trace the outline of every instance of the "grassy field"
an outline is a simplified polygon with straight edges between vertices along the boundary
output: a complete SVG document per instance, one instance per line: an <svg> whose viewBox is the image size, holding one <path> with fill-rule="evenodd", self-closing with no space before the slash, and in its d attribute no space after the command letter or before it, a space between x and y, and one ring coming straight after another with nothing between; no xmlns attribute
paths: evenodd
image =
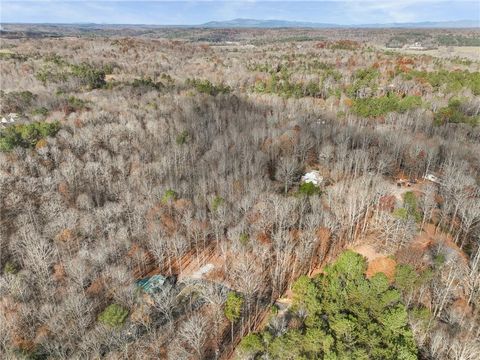
<svg viewBox="0 0 480 360"><path fill-rule="evenodd" d="M476 46L468 47L455 46L449 47L441 46L436 49L428 50L422 50L400 49L393 49L385 47L379 47L383 50L389 51L393 51L410 55L413 54L429 55L434 57L445 58L462 58L467 59L473 61L480 61L480 47Z"/></svg>

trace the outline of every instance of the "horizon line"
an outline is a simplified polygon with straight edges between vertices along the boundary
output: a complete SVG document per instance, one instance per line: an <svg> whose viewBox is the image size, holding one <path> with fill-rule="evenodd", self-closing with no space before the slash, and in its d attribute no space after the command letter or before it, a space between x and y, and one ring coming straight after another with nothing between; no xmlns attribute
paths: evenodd
<svg viewBox="0 0 480 360"><path fill-rule="evenodd" d="M234 18L227 20L210 20L205 22L193 24L172 24L150 23L119 23L97 22L4 22L0 20L0 24L9 25L14 25L18 24L27 25L119 25L142 26L156 26L171 27L182 26L180 27L191 26L196 27L212 23L227 23L238 20L266 22L275 21L289 23L293 24L297 23L302 24L321 25L344 26L350 27L361 26L376 25L374 26L389 25L422 24L435 23L447 23L470 22L478 23L476 27L480 27L480 21L476 19L441 20L437 21L433 20L402 22L388 22L384 23L380 22L374 23L361 23L357 24L347 23L322 22L297 20L273 19L238 18Z"/></svg>

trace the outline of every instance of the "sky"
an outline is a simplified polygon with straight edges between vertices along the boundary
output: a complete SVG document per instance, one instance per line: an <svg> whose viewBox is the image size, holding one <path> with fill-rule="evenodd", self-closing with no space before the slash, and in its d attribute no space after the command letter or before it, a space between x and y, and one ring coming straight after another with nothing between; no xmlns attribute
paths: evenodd
<svg viewBox="0 0 480 360"><path fill-rule="evenodd" d="M474 20L480 21L480 1L446 0L379 0L295 1L263 1L247 0L243 1L213 0L179 1L157 0L144 1L140 0L104 0L100 1L74 0L67 1L55 0L0 0L0 23L14 22L25 23L92 23L125 24L184 25L194 25L212 21L221 21L239 18L284 20L342 24L346 25L403 22Z"/></svg>

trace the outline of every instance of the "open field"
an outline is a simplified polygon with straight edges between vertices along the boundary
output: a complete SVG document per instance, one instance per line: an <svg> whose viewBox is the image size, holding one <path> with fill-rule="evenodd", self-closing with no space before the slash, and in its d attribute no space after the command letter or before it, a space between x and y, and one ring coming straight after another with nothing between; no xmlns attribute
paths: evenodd
<svg viewBox="0 0 480 360"><path fill-rule="evenodd" d="M447 58L452 59L457 58L480 62L480 46L451 46L449 47L439 47L438 49L424 50L398 49L394 49L383 47L380 48L386 51L392 51L407 55L413 55L411 54L422 55L426 55L435 57L440 58Z"/></svg>

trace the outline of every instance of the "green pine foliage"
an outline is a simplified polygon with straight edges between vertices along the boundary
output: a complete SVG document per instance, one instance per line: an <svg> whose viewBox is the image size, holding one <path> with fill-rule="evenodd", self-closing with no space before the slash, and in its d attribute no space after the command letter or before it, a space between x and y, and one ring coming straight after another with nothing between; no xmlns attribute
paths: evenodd
<svg viewBox="0 0 480 360"><path fill-rule="evenodd" d="M321 93L320 86L320 82L312 80L306 83L298 82L292 82L287 72L282 72L278 73L272 73L269 79L264 81L260 80L256 82L253 91L259 93L276 94L286 98L316 97L320 97Z"/></svg>
<svg viewBox="0 0 480 360"><path fill-rule="evenodd" d="M60 124L57 120L56 122L35 122L27 124L21 124L10 126L0 131L0 151L9 151L18 146L26 148L33 148L37 143L39 141L49 136L53 136L60 130Z"/></svg>
<svg viewBox="0 0 480 360"><path fill-rule="evenodd" d="M32 112L32 115L37 116L35 115L42 116L47 116L49 112L49 110L47 108L43 107L37 107L39 108L35 108Z"/></svg>
<svg viewBox="0 0 480 360"><path fill-rule="evenodd" d="M234 292L229 292L225 303L224 313L226 317L232 324L239 320L241 313L244 300L243 299L240 295Z"/></svg>
<svg viewBox="0 0 480 360"><path fill-rule="evenodd" d="M27 111L32 105L36 97L36 95L29 91L21 91L5 92L2 90L0 90L0 107L3 113L23 113Z"/></svg>
<svg viewBox="0 0 480 360"><path fill-rule="evenodd" d="M411 265L405 264L397 264L395 271L395 287L405 296L409 295L409 294L431 280L433 274L431 269L426 269L420 272L415 271L415 270Z"/></svg>
<svg viewBox="0 0 480 360"><path fill-rule="evenodd" d="M40 70L36 72L35 77L45 85L48 83L57 83L66 81L69 79L74 79L89 89L95 89L104 87L106 85L105 78L106 73L113 69L111 65L107 65L106 67L98 67L89 63L73 64L68 63L67 61L58 56L54 56L45 59L45 63Z"/></svg>
<svg viewBox="0 0 480 360"><path fill-rule="evenodd" d="M98 321L108 326L113 327L117 327L122 326L128 316L129 310L117 304L111 304L98 316Z"/></svg>
<svg viewBox="0 0 480 360"><path fill-rule="evenodd" d="M452 71L442 70L434 72L421 71L413 70L403 76L408 80L415 79L427 82L437 91L444 86L447 92L454 93L461 91L464 87L470 89L474 95L480 95L480 72L470 72L466 70L462 71Z"/></svg>
<svg viewBox="0 0 480 360"><path fill-rule="evenodd" d="M300 195L306 196L319 195L321 194L321 190L320 187L319 187L314 184L310 182L306 182L304 183L303 183L299 186L298 193Z"/></svg>
<svg viewBox="0 0 480 360"><path fill-rule="evenodd" d="M187 79L187 85L195 88L198 92L207 94L213 96L220 94L227 94L231 92L231 88L229 86L222 84L217 85L213 84L208 80L192 79Z"/></svg>
<svg viewBox="0 0 480 360"><path fill-rule="evenodd" d="M239 237L239 240L242 245L245 246L247 245L250 239L249 235L247 234L249 233L241 233Z"/></svg>
<svg viewBox="0 0 480 360"><path fill-rule="evenodd" d="M458 35L448 34L446 35L441 35L437 36L437 41L439 45L446 46L480 46L480 37L476 36L471 36Z"/></svg>
<svg viewBox="0 0 480 360"><path fill-rule="evenodd" d="M170 189L166 190L162 198L162 203L169 203L170 201L174 201L178 198L178 194L173 190Z"/></svg>
<svg viewBox="0 0 480 360"><path fill-rule="evenodd" d="M4 274L10 274L12 275L17 273L18 271L17 267L16 266L13 262L9 261L8 260L5 264L4 269Z"/></svg>
<svg viewBox="0 0 480 360"><path fill-rule="evenodd" d="M404 206L407 211L408 215L413 218L417 221L421 221L422 217L421 211L420 211L418 207L418 203L417 199L415 195L412 191L407 191L403 196Z"/></svg>
<svg viewBox="0 0 480 360"><path fill-rule="evenodd" d="M448 123L465 123L469 124L473 126L480 124L480 116L471 116L466 114L462 109L462 102L458 99L451 99L447 107L442 108L435 114L434 121L434 125L442 125Z"/></svg>
<svg viewBox="0 0 480 360"><path fill-rule="evenodd" d="M390 112L398 112L402 113L414 108L420 107L422 104L421 97L417 96L407 96L403 98L393 94L376 98L363 98L354 100L352 107L353 113L362 117L376 118L384 115Z"/></svg>
<svg viewBox="0 0 480 360"><path fill-rule="evenodd" d="M333 50L342 50L353 51L358 49L361 47L360 43L351 40L345 39L346 40L341 40L333 41L328 44L327 43L327 47Z"/></svg>
<svg viewBox="0 0 480 360"><path fill-rule="evenodd" d="M82 85L86 86L90 89L95 89L104 87L106 83L105 78L106 73L102 68L98 69L98 68L92 65L85 63L77 65L71 65L70 67L72 75L80 81Z"/></svg>
<svg viewBox="0 0 480 360"><path fill-rule="evenodd" d="M66 98L66 105L71 112L79 111L85 109L87 106L87 101L81 99L74 96L68 96L70 97Z"/></svg>
<svg viewBox="0 0 480 360"><path fill-rule="evenodd" d="M20 62L24 62L28 60L28 56L21 54L19 54L3 50L5 51L0 51L0 60L8 60L12 59L13 60L17 60Z"/></svg>
<svg viewBox="0 0 480 360"><path fill-rule="evenodd" d="M407 191L403 196L403 207L395 209L393 215L403 220L412 219L419 223L422 219L422 214L418 206L418 202L416 196L412 191Z"/></svg>
<svg viewBox="0 0 480 360"><path fill-rule="evenodd" d="M164 84L161 82L156 82L152 79L149 77L145 77L147 78L134 79L133 83L132 81L132 86L135 88L144 88L148 89L161 90L164 88Z"/></svg>
<svg viewBox="0 0 480 360"><path fill-rule="evenodd" d="M345 251L334 264L326 266L324 272L313 279L304 276L299 278L293 286L294 299L291 315L306 313L302 325L289 328L283 335L276 336L268 330L260 333L251 334L243 339L240 345L240 351L249 355L253 358L292 359L333 359L398 360L417 359L417 348L408 321L407 308L402 304L400 292L390 285L386 276L380 272L368 280L364 275L367 265L365 258L351 251Z"/></svg>
<svg viewBox="0 0 480 360"><path fill-rule="evenodd" d="M333 65L314 59L302 59L298 55L286 62L288 64L281 63L275 66L267 64L257 64L249 65L248 68L253 71L259 71L268 73L271 77L261 80L257 80L251 91L258 93L275 94L287 98L291 98L314 97L318 98L323 97L322 92L322 84L327 78L336 82L341 80L342 74L336 70ZM300 73L311 74L317 75L316 80L302 81L292 81L291 75ZM294 58L298 63L293 66L291 63Z"/></svg>
<svg viewBox="0 0 480 360"><path fill-rule="evenodd" d="M190 137L189 132L186 130L183 131L177 135L176 139L176 143L179 145L183 145L187 143Z"/></svg>
<svg viewBox="0 0 480 360"><path fill-rule="evenodd" d="M215 197L212 202L212 209L213 211L217 211L221 205L222 206L224 204L224 200L223 198L219 196L215 196Z"/></svg>
<svg viewBox="0 0 480 360"><path fill-rule="evenodd" d="M361 69L355 72L354 77L355 80L352 85L348 87L347 91L347 95L351 97L356 97L357 91L362 88L367 87L376 88L376 80L380 73L377 69L373 68L368 68L366 69Z"/></svg>

